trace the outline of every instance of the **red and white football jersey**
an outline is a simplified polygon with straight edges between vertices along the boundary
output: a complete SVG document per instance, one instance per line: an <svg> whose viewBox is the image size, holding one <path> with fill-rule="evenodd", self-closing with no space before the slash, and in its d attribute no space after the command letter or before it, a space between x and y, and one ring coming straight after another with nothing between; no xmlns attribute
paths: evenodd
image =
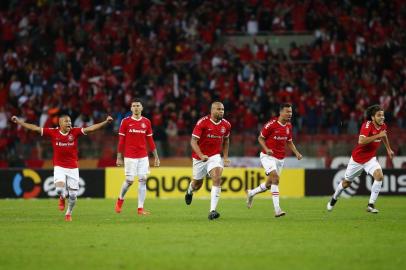
<svg viewBox="0 0 406 270"><path fill-rule="evenodd" d="M205 116L198 121L191 135L199 139L198 144L203 154L210 156L208 157L221 153L223 143L223 139L230 136L231 128L231 124L227 120L223 119L217 123L210 119L210 116ZM195 159L200 160L199 156L192 150L192 157Z"/></svg>
<svg viewBox="0 0 406 270"><path fill-rule="evenodd" d="M79 136L86 135L83 130L83 128L74 127L66 134L62 133L59 127L57 128L42 128L41 133L42 136L47 136L51 138L54 153L53 158L53 162L54 166L59 166L65 168L71 169L78 168L78 145L77 141Z"/></svg>
<svg viewBox="0 0 406 270"><path fill-rule="evenodd" d="M381 139L376 139L376 140L370 143L366 144L363 145L359 144L353 149L352 153L352 157L354 161L358 163L363 164L367 162L372 158L376 156L377 149L378 149L380 145ZM387 128L386 124L383 124L380 128L376 128L372 121L366 121L361 127L361 128L359 136L370 137L380 133L382 131L387 130Z"/></svg>
<svg viewBox="0 0 406 270"><path fill-rule="evenodd" d="M148 156L147 147L147 143L146 136L153 136L151 124L150 120L144 117L137 120L131 116L130 116L123 119L120 126L119 131L119 136L124 136L124 157L131 158L142 158Z"/></svg>
<svg viewBox="0 0 406 270"><path fill-rule="evenodd" d="M267 147L273 151L273 156L278 159L284 159L286 155L285 147L287 141L292 141L292 127L291 123L287 123L284 125L279 122L276 117L265 124L261 131L261 136L265 139L265 143ZM261 151L266 154L264 150Z"/></svg>

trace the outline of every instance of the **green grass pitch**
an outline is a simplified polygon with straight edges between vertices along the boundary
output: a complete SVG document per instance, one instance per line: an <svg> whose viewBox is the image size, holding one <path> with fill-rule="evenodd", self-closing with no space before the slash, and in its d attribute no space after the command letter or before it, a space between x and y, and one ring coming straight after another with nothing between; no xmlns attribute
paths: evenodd
<svg viewBox="0 0 406 270"><path fill-rule="evenodd" d="M0 269L7 269L189 269L206 269L210 270L227 269L359 269L401 269L405 267L406 233L406 197L380 197L376 206L382 211L376 215L365 212L368 197L358 197L340 200L333 212L329 213L325 210L328 198L281 199L281 205L288 215L277 219L273 217L272 199L255 199L253 208L248 210L243 199L221 199L219 205L220 219L213 221L207 219L209 200L195 200L187 207L181 199L165 200L147 199L145 207L153 213L149 217L136 216L136 200L126 200L121 215L114 212L114 200L102 199L79 199L71 223L65 223L63 213L57 210L57 200L0 200Z"/></svg>

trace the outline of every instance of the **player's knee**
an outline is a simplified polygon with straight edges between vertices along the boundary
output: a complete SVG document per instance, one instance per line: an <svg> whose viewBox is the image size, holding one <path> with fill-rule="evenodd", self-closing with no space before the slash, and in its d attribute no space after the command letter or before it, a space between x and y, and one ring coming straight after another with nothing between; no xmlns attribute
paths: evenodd
<svg viewBox="0 0 406 270"><path fill-rule="evenodd" d="M57 179L59 180L55 182L55 187L57 188L61 187L59 188L64 188L65 186L65 182L59 179Z"/></svg>
<svg viewBox="0 0 406 270"><path fill-rule="evenodd" d="M192 186L194 190L198 190L202 187L203 181L193 181L192 184Z"/></svg>
<svg viewBox="0 0 406 270"><path fill-rule="evenodd" d="M216 186L220 186L221 184L221 176L219 175L217 176L212 177L213 185Z"/></svg>
<svg viewBox="0 0 406 270"><path fill-rule="evenodd" d="M76 190L69 190L69 199L71 200L75 200L77 199L78 191Z"/></svg>
<svg viewBox="0 0 406 270"><path fill-rule="evenodd" d="M138 189L141 190L146 190L147 187L146 186L147 177L145 176L139 176L139 182Z"/></svg>
<svg viewBox="0 0 406 270"><path fill-rule="evenodd" d="M272 183L274 185L278 185L279 183L279 176L275 176L274 178L273 176Z"/></svg>
<svg viewBox="0 0 406 270"><path fill-rule="evenodd" d="M56 186L55 189L58 196L61 196L63 193L64 188L59 186Z"/></svg>
<svg viewBox="0 0 406 270"><path fill-rule="evenodd" d="M279 183L279 175L275 172L277 171L273 171L269 174L268 179L266 186L269 188L272 185L278 185Z"/></svg>
<svg viewBox="0 0 406 270"><path fill-rule="evenodd" d="M132 185L134 181L134 177L132 176L126 176L126 179L125 180L130 187Z"/></svg>
<svg viewBox="0 0 406 270"><path fill-rule="evenodd" d="M351 185L351 181L345 180L343 180L342 183L343 188L346 188L350 186Z"/></svg>
<svg viewBox="0 0 406 270"><path fill-rule="evenodd" d="M384 178L382 170L376 170L373 175L374 179L374 180L379 181L383 181L383 177Z"/></svg>
<svg viewBox="0 0 406 270"><path fill-rule="evenodd" d="M139 178L139 184L145 185L147 180L147 176L145 175L140 175Z"/></svg>

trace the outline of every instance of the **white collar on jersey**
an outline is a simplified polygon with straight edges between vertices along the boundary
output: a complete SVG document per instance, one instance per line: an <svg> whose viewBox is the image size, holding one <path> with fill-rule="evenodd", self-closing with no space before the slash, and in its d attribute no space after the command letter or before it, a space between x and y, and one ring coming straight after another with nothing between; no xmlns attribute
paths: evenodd
<svg viewBox="0 0 406 270"><path fill-rule="evenodd" d="M288 123L284 124L280 123L282 122L277 121L279 125L280 124L282 126L286 126L287 124Z"/></svg>
<svg viewBox="0 0 406 270"><path fill-rule="evenodd" d="M221 119L218 123L214 122L211 118L209 118L212 123L216 125L219 125L222 121Z"/></svg>
<svg viewBox="0 0 406 270"><path fill-rule="evenodd" d="M133 120L138 121L142 120L143 117L141 115L139 119L137 119L132 116L131 117Z"/></svg>
<svg viewBox="0 0 406 270"><path fill-rule="evenodd" d="M60 130L59 129L59 133L64 136L67 136L69 133L70 132L64 133Z"/></svg>

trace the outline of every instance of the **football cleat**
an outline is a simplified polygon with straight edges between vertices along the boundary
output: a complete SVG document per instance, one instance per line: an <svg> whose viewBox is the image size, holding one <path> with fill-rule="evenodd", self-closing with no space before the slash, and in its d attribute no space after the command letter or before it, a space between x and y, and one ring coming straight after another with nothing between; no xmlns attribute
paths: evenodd
<svg viewBox="0 0 406 270"><path fill-rule="evenodd" d="M275 212L275 216L276 218L281 217L286 215L286 212L285 212L280 209L279 211Z"/></svg>
<svg viewBox="0 0 406 270"><path fill-rule="evenodd" d="M60 211L64 211L65 207L65 198L62 196L59 197L58 207Z"/></svg>
<svg viewBox="0 0 406 270"><path fill-rule="evenodd" d="M65 221L67 222L71 222L72 220L71 214L66 214L65 217Z"/></svg>
<svg viewBox="0 0 406 270"><path fill-rule="evenodd" d="M374 204L368 204L366 211L370 213L374 213L375 214L379 213L379 210L375 208Z"/></svg>
<svg viewBox="0 0 406 270"><path fill-rule="evenodd" d="M208 219L211 220L216 219L220 217L220 212L219 214L216 210L212 210L214 211L209 212Z"/></svg>
<svg viewBox="0 0 406 270"><path fill-rule="evenodd" d="M139 216L143 216L150 215L150 212L146 210L145 210L142 208L138 208L137 213Z"/></svg>
<svg viewBox="0 0 406 270"><path fill-rule="evenodd" d="M186 192L185 197L185 203L188 205L190 205L192 201L193 197L193 193L190 193L190 194Z"/></svg>
<svg viewBox="0 0 406 270"><path fill-rule="evenodd" d="M247 190L246 192L247 194L247 198L246 202L247 204L247 208L250 208L248 209L252 208L253 201L254 197L253 195L250 195L251 190Z"/></svg>
<svg viewBox="0 0 406 270"><path fill-rule="evenodd" d="M122 209L122 206L124 202L124 199L120 199L118 198L115 205L115 209L116 213L121 213Z"/></svg>
<svg viewBox="0 0 406 270"><path fill-rule="evenodd" d="M336 205L337 200L333 198L330 198L332 199L328 202L327 206L327 210L330 211L332 211L334 207L335 203Z"/></svg>

